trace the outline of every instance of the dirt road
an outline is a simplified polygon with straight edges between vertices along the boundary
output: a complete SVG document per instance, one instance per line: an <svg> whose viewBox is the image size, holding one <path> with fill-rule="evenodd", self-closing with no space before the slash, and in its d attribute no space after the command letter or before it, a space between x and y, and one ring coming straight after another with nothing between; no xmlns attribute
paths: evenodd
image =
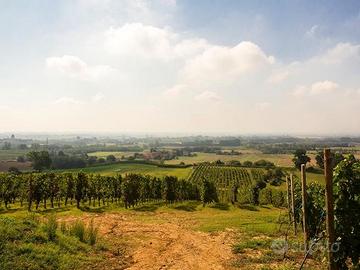
<svg viewBox="0 0 360 270"><path fill-rule="evenodd" d="M121 240L127 247L126 251L128 263L125 267L121 266L117 267L113 262L110 269L129 269L133 270L156 269L182 269L211 270L232 269L231 264L232 255L231 248L232 237L231 232L211 233L206 233L193 230L194 221L184 216L174 216L167 213L157 213L153 215L157 222L146 222L137 216L132 217L128 215L104 213L93 216L84 216L86 222L93 218L96 225L99 226L100 234L109 240Z"/></svg>

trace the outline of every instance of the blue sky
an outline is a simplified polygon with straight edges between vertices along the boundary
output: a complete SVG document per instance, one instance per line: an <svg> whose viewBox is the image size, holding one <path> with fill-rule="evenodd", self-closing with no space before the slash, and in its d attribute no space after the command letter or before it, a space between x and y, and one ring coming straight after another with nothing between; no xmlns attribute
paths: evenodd
<svg viewBox="0 0 360 270"><path fill-rule="evenodd" d="M129 0L7 1L0 1L0 119L2 131L71 131L132 132L247 133L308 134L360 134L360 121L349 115L360 115L360 1L291 1Z"/></svg>

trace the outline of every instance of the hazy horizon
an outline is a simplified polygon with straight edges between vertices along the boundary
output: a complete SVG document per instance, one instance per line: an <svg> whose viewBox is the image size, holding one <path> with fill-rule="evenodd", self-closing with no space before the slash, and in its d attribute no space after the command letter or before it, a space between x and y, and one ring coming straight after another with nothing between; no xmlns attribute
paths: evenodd
<svg viewBox="0 0 360 270"><path fill-rule="evenodd" d="M190 134L324 136L360 135L360 75L360 1L254 1L128 0L89 0L35 1L0 1L0 61L0 134L13 133L134 134Z"/></svg>

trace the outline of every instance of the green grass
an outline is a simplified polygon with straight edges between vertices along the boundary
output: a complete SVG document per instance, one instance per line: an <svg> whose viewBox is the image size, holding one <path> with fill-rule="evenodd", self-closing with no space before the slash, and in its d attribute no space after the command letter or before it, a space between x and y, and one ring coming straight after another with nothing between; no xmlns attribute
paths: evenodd
<svg viewBox="0 0 360 270"><path fill-rule="evenodd" d="M222 231L228 228L237 229L244 233L255 234L259 233L272 235L276 233L279 227L278 221L280 215L286 210L271 207L267 208L261 207L244 207L240 208L231 206L228 210L221 210L214 208L206 207L197 212L194 213L195 217L199 222L198 230L209 232L218 231Z"/></svg>
<svg viewBox="0 0 360 270"><path fill-rule="evenodd" d="M64 170L58 170L61 172L75 172L82 171L86 173L91 173L105 175L109 175L122 174L122 175L130 173L136 173L149 175L157 177L162 177L167 175L172 176L177 176L178 178L185 179L189 176L192 170L192 167L186 168L167 168L157 167L156 165L142 164L111 164L109 165L97 166L78 169Z"/></svg>
<svg viewBox="0 0 360 270"><path fill-rule="evenodd" d="M28 215L21 218L15 218L0 216L0 269L6 270L15 269L76 269L88 267L106 259L104 254L99 253L89 245L82 243L73 236L65 235L58 231L55 238L49 239L46 230L46 226L34 215Z"/></svg>
<svg viewBox="0 0 360 270"><path fill-rule="evenodd" d="M95 156L99 158L105 158L110 155L114 155L117 159L121 159L123 156L126 157L132 156L135 152L122 152L114 151L116 152L104 151L100 151L96 152L88 153L88 156Z"/></svg>

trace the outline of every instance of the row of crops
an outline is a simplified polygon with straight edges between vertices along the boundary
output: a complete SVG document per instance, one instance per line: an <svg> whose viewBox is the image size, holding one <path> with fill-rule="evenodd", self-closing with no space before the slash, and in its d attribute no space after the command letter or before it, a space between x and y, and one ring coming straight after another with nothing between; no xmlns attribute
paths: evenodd
<svg viewBox="0 0 360 270"><path fill-rule="evenodd" d="M200 183L205 179L214 183L217 189L219 200L223 202L229 202L234 200L234 192L236 192L242 200L242 201L247 202L251 201L251 188L258 182L263 180L264 176L264 171L260 169L248 169L240 167L236 167L208 164L204 163L199 165L195 167L192 173L189 178L189 181L195 183L195 184Z"/></svg>
<svg viewBox="0 0 360 270"><path fill-rule="evenodd" d="M78 208L86 206L97 206L106 205L110 203L120 203L127 207L150 201L158 201L162 200L171 203L178 201L191 200L202 200L203 186L184 180L180 180L176 177L168 176L160 178L137 174L129 174L123 177L121 175L113 176L105 176L81 173L46 173L16 174L6 173L0 174L0 207L3 205L8 208L15 204L27 206L28 210L51 207L51 208L64 206L75 203Z"/></svg>
<svg viewBox="0 0 360 270"><path fill-rule="evenodd" d="M244 168L202 164L195 167L192 174L188 180L181 180L174 177L167 176L163 178L158 178L145 175L135 174L108 176L81 173L41 173L19 174L6 173L0 174L0 207L2 203L6 208L17 203L21 206L25 203L29 210L35 208L60 207L74 202L79 207L86 204L93 207L115 202L122 202L126 207L153 200L163 200L170 202L189 200L200 200L206 203L219 201L224 202L237 201L238 196L242 202L252 202L253 192L257 182L262 180L264 174L262 170L256 169L249 170Z"/></svg>

